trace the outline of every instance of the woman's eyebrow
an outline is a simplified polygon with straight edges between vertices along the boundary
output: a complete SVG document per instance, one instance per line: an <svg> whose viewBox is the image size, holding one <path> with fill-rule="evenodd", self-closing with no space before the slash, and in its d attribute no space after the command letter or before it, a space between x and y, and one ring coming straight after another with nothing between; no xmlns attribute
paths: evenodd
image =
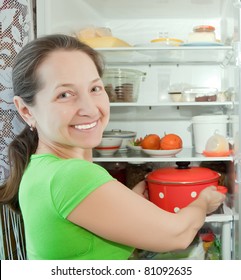
<svg viewBox="0 0 241 280"><path fill-rule="evenodd" d="M55 88L64 87L74 87L74 84L68 83L59 83L61 84L57 84Z"/></svg>
<svg viewBox="0 0 241 280"><path fill-rule="evenodd" d="M95 79L90 82L93 83L101 80L101 78L99 77Z"/></svg>
<svg viewBox="0 0 241 280"><path fill-rule="evenodd" d="M55 89L61 87L75 87L75 85L71 83L60 83L56 85ZM101 80L99 77L95 79L94 78L91 82L90 80L90 83L93 83Z"/></svg>

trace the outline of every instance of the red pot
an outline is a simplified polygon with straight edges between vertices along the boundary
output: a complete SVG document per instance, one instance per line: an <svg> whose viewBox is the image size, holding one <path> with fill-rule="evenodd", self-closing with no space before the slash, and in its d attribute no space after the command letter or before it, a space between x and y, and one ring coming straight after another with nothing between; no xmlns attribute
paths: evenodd
<svg viewBox="0 0 241 280"><path fill-rule="evenodd" d="M222 186L218 186L218 181L220 177L220 174L210 169L202 167L189 167L190 162L177 162L178 167L161 168L154 171L148 174L146 178L147 185L149 193L149 199L155 204L161 208L167 211L175 213L179 211L180 209L185 207L197 198L200 192L205 188L211 185L217 186L220 192L226 193L226 188Z"/></svg>

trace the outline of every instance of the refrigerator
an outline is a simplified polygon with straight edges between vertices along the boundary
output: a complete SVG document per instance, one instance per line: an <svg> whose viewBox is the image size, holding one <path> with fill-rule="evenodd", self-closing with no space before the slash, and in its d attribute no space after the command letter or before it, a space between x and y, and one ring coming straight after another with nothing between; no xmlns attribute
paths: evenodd
<svg viewBox="0 0 241 280"><path fill-rule="evenodd" d="M136 71L140 74L135 98L127 99L118 96L110 102L111 110L110 122L106 131L136 132L135 139L153 133L163 136L167 133L175 133L183 139L183 149L175 155L152 156L124 147L112 156L104 156L94 153L94 162L104 166L111 171L117 171L117 176L129 174L139 176L140 171L147 172L154 169L169 166L175 166L175 162L190 162L190 166L203 166L219 171L223 176L223 183L228 189L227 199L220 211L208 216L199 237L211 232L215 236L216 244L211 252L199 252L200 247L196 246L181 256L180 252L156 255L151 252L138 251L133 258L148 259L188 258L193 259L241 259L241 226L239 222L241 197L240 191L241 173L240 136L240 116L239 101L241 82L240 12L241 2L237 0L124 0L120 1L114 0L36 0L36 36L57 33L62 33L75 36L102 37L111 36L112 41L100 38L92 46L103 55L107 70L118 69ZM194 116L209 116L224 115L228 118L222 123L225 127L225 137L229 142L231 154L211 157L197 151L197 144L194 133ZM215 100L198 100L187 91L193 88L197 90L201 88L216 89ZM192 33L201 26L206 37L201 41ZM180 93L183 99L177 99L180 95L172 95L174 91ZM205 128L198 132L205 135ZM216 36L213 41L211 33ZM219 250L217 257L215 251Z"/></svg>

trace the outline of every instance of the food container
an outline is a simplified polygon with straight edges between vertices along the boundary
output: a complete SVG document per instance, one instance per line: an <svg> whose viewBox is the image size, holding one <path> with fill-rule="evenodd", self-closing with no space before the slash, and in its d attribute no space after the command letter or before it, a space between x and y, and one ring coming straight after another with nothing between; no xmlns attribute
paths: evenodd
<svg viewBox="0 0 241 280"><path fill-rule="evenodd" d="M226 115L200 115L192 117L192 121L194 138L194 142L195 150L197 153L201 153L205 150L205 146L208 140L214 133L218 133L224 136L225 137L227 136L228 122L228 116Z"/></svg>
<svg viewBox="0 0 241 280"><path fill-rule="evenodd" d="M189 43L206 43L210 44L217 42L216 36L215 33L215 29L213 26L205 25L201 25L199 26L195 26L192 33L189 33L187 41Z"/></svg>
<svg viewBox="0 0 241 280"><path fill-rule="evenodd" d="M202 153L206 156L210 156L210 157L214 156L218 157L226 156L230 155L229 144L229 143L226 137L215 132L208 140L205 147L205 151Z"/></svg>
<svg viewBox="0 0 241 280"><path fill-rule="evenodd" d="M115 129L114 129L110 131L104 131L103 136L103 137L107 137L118 138L122 139L122 143L120 149L127 149L127 145L131 139L131 141L134 141L136 137L136 135L138 133L131 131L126 131Z"/></svg>
<svg viewBox="0 0 241 280"><path fill-rule="evenodd" d="M189 167L190 162L177 162L178 167L170 167L157 169L146 176L147 188L148 188L149 196L149 200L161 208L167 211L175 213L179 211L180 209L185 207L197 198L200 192L205 188L211 185L218 186L218 182L221 175L217 172L208 168L202 167ZM219 186L220 190L222 188L226 189L225 187Z"/></svg>
<svg viewBox="0 0 241 280"><path fill-rule="evenodd" d="M182 100L185 102L203 102L216 101L218 92L217 88L203 87L195 87L193 88L187 88L183 90L182 96Z"/></svg>
<svg viewBox="0 0 241 280"><path fill-rule="evenodd" d="M145 76L144 72L138 70L126 69L116 68L112 68L114 69L106 69L105 71L102 79L107 93L111 102L136 102L138 99L139 90L141 81L143 81Z"/></svg>
<svg viewBox="0 0 241 280"><path fill-rule="evenodd" d="M191 88L191 85L186 83L173 83L175 84L171 84L169 88L168 92L170 99L174 102L181 102L182 100L182 93L184 89Z"/></svg>
<svg viewBox="0 0 241 280"><path fill-rule="evenodd" d="M181 102L182 100L182 92L168 92L168 93L170 97L173 102Z"/></svg>

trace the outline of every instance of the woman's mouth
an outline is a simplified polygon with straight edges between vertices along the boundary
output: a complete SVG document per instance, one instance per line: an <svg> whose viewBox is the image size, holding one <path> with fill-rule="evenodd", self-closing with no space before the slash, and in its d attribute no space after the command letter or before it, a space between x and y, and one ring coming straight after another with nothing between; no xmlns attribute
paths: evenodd
<svg viewBox="0 0 241 280"><path fill-rule="evenodd" d="M97 121L95 121L95 122L87 124L78 125L74 125L73 127L79 130L87 130L92 128L96 126L97 125Z"/></svg>

